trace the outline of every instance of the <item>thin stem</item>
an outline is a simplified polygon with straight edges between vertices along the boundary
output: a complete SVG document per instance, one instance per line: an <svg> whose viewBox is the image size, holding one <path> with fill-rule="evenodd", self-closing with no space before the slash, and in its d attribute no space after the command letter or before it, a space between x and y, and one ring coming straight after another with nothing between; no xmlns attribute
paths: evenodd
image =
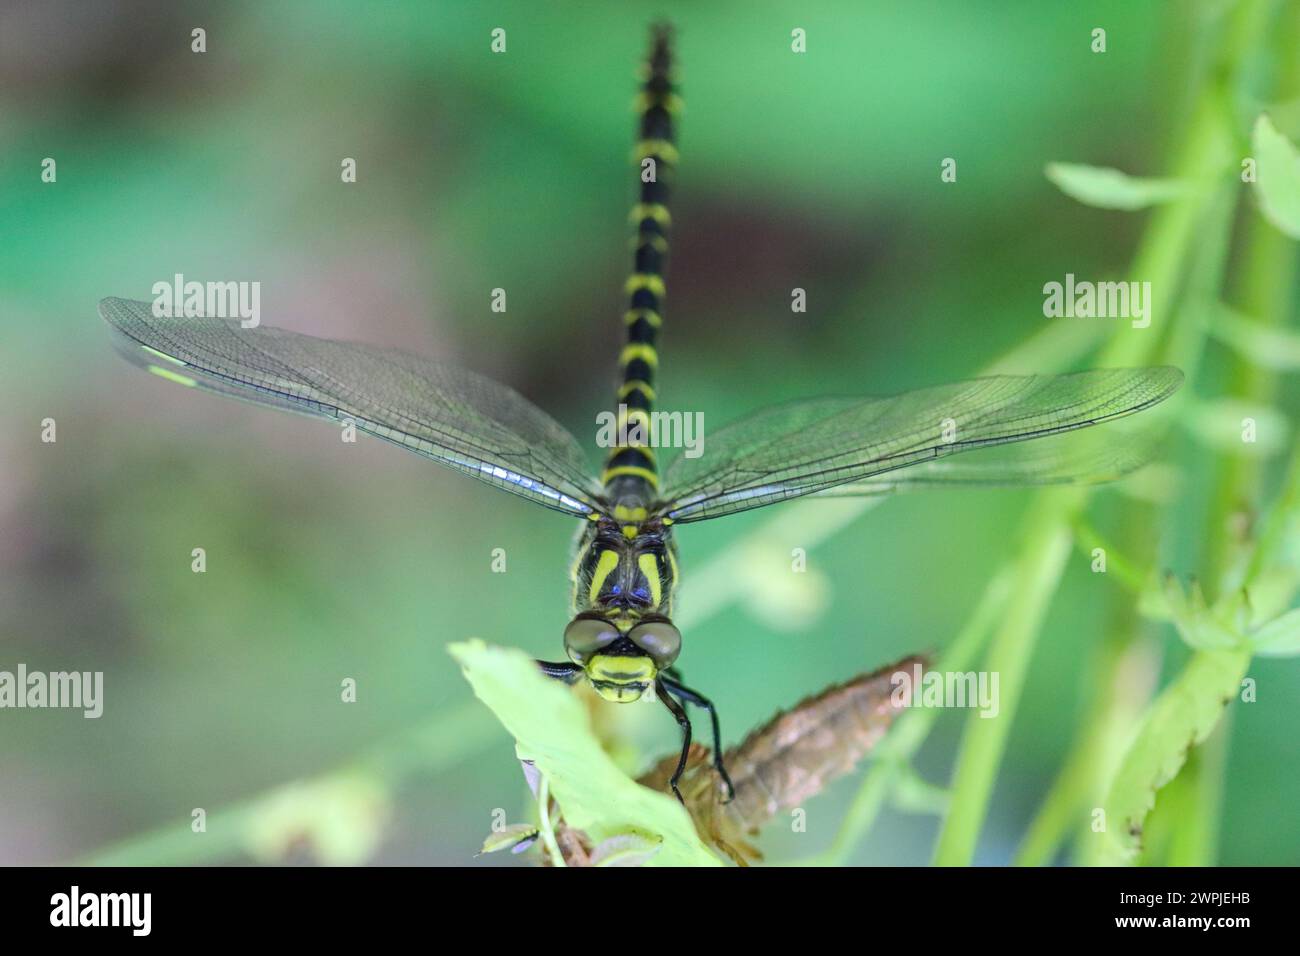
<svg viewBox="0 0 1300 956"><path fill-rule="evenodd" d="M554 867L567 868L567 864L558 845L549 813L550 798L549 793L549 783L545 774L540 774L537 800L540 838Z"/></svg>
<svg viewBox="0 0 1300 956"><path fill-rule="evenodd" d="M1081 489L1061 488L1039 493L1025 520L1025 544L1017 566L1016 591L1005 618L988 652L985 669L999 675L999 712L995 719L986 719L974 711L967 719L954 775L950 807L939 836L934 857L936 865L967 865L971 862L1021 693L1033 647L1070 550L1070 519L1085 499Z"/></svg>

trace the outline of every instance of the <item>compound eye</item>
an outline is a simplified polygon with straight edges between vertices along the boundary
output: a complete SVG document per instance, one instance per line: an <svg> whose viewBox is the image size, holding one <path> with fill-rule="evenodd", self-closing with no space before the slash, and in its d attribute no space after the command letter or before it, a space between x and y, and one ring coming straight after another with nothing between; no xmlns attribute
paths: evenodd
<svg viewBox="0 0 1300 956"><path fill-rule="evenodd" d="M658 668L663 669L671 666L679 654L681 647L681 635L676 627L665 621L653 621L638 625L629 632L628 638L651 657Z"/></svg>
<svg viewBox="0 0 1300 956"><path fill-rule="evenodd" d="M564 633L564 641L567 654L574 663L585 665L594 654L619 638L620 633L616 627L607 621L596 618L579 618L570 622Z"/></svg>

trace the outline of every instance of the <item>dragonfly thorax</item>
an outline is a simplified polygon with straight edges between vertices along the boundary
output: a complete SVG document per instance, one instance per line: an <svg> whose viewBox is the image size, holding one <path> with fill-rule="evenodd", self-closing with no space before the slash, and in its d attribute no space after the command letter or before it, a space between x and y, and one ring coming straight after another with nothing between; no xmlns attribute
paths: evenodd
<svg viewBox="0 0 1300 956"><path fill-rule="evenodd" d="M642 617L671 617L677 574L676 550L669 526L659 519L627 520L603 516L587 523L579 540L572 570L574 615L594 611L617 625L624 634Z"/></svg>

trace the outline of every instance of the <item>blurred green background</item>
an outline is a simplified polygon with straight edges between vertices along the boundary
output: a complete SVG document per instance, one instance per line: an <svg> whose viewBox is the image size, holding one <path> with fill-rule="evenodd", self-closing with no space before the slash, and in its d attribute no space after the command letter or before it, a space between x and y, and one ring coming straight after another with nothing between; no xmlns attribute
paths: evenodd
<svg viewBox="0 0 1300 956"><path fill-rule="evenodd" d="M5 5L0 27L0 668L104 670L106 706L99 721L58 710L0 712L0 863L79 860L132 835L175 823L183 845L191 808L222 809L370 757L381 770L320 791L282 791L281 815L231 844L211 830L192 859L469 864L498 808L518 820L528 806L512 742L474 698L443 647L471 635L559 658L572 522L376 442L341 443L331 427L183 390L141 374L114 355L94 304L107 294L147 300L153 282L172 277L260 280L264 323L444 355L514 386L584 438L612 397L626 271L635 81L652 19L676 23L684 101L660 393L664 408L703 410L708 429L765 403L818 394L888 392L970 376L1044 327L1041 286L1068 273L1101 279L1124 273L1145 218L1073 204L1043 178L1044 163L1065 159L1160 175L1184 100L1193 4L825 3L794 13L755 3L44 3ZM962 626L994 566L1011 552L1024 495L1010 490L901 495L848 524L809 556L819 591L794 623L732 605L685 639L684 673L718 702L730 740L803 695L921 648L943 647ZM1035 656L977 861L1005 863L1059 766L1082 710L1078 676L1122 592L1074 555ZM1219 858L1232 864L1300 863L1295 731L1300 675L1287 661L1256 661L1260 702L1236 709ZM1162 566L1195 573L1205 512L1204 451L1177 437L1173 452L1188 471L1160 538ZM936 819L889 810L855 860L900 865L928 860ZM763 844L775 858L810 853L830 840L855 785L844 780L810 806L806 835L774 827ZM692 602L691 570L773 517L750 513L682 530L683 604ZM921 753L920 772L946 782L964 715L949 714ZM658 710L642 712L648 757L674 747L676 727ZM1226 390L1212 355L1194 389L1209 396ZM1184 654L1171 630L1153 629L1170 670ZM958 183L939 183L940 160L958 158ZM1106 26L1109 51L1090 53L1089 30ZM339 183L341 158L357 159L358 183ZM790 53L793 26L808 30L808 54ZM340 703L339 681L357 679L358 703ZM207 54L190 53L192 27L207 29ZM508 53L489 52L492 28L507 29ZM492 288L507 289L508 313L489 311ZM808 290L808 313L791 314L793 287ZM57 159L58 183L40 182L42 158ZM44 417L57 420L58 443L39 442ZM192 548L207 549L207 573L190 572ZM506 549L509 573L491 573L492 549ZM1294 380L1277 407L1297 408Z"/></svg>

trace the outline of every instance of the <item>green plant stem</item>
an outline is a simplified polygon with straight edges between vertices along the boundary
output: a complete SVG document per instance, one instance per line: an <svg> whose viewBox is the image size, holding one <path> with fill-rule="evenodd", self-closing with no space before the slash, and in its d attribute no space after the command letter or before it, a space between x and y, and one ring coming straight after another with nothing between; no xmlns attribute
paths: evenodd
<svg viewBox="0 0 1300 956"><path fill-rule="evenodd" d="M1077 488L1059 488L1038 494L1025 520L1025 544L1016 570L1016 592L986 657L986 669L999 675L999 713L997 719L985 719L974 713L967 718L954 777L952 800L935 850L934 861L937 865L967 865L972 861L993 785L1019 701L1033 646L1070 550L1070 519L1085 499Z"/></svg>
<svg viewBox="0 0 1300 956"><path fill-rule="evenodd" d="M564 857L559 847L550 817L549 808L550 804L549 781L543 773L540 777L537 801L540 838L553 866L561 868L567 867Z"/></svg>
<svg viewBox="0 0 1300 956"><path fill-rule="evenodd" d="M1125 593L1130 596L1140 596L1146 585L1146 575L1117 548L1103 538L1090 524L1081 519L1073 529L1080 552L1091 562L1093 550L1100 549L1105 553L1106 566L1105 571L1120 583Z"/></svg>
<svg viewBox="0 0 1300 956"><path fill-rule="evenodd" d="M1214 866L1217 862L1223 803L1225 771L1233 717L1229 708L1212 735L1197 748L1198 759L1188 767L1190 773L1187 809L1181 816L1163 863L1170 866L1188 866L1203 867Z"/></svg>
<svg viewBox="0 0 1300 956"><path fill-rule="evenodd" d="M1243 587L1250 588L1264 570L1279 559L1287 543L1288 535L1293 533L1293 524L1300 513L1300 441L1292 448L1292 456L1285 469L1281 490L1270 514L1262 524L1257 544L1247 564L1242 583Z"/></svg>

